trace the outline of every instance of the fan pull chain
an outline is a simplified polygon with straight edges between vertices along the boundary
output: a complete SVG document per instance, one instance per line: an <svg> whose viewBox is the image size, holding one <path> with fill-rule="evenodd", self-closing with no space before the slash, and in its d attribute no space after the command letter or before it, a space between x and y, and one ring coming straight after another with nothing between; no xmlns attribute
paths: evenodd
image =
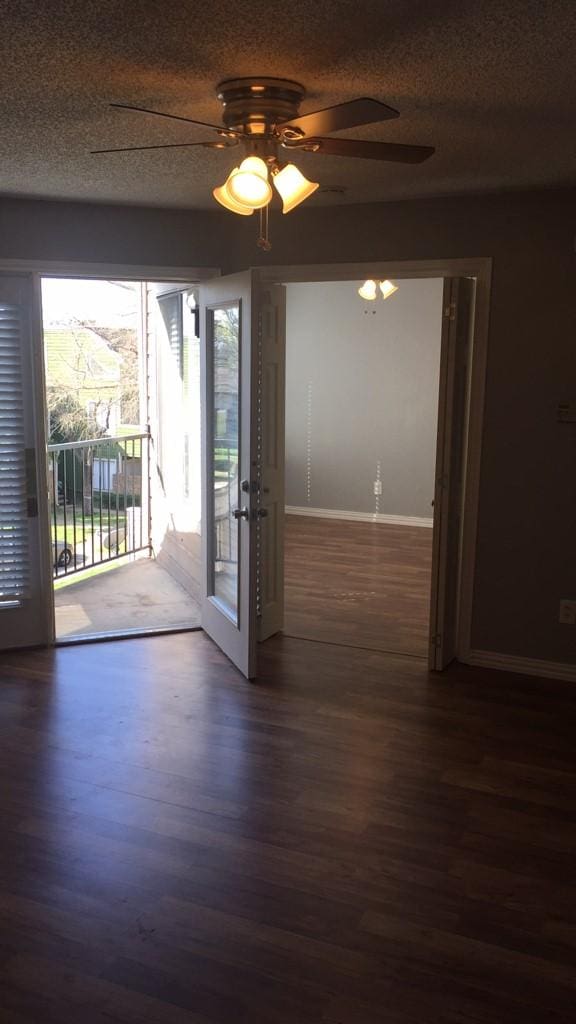
<svg viewBox="0 0 576 1024"><path fill-rule="evenodd" d="M257 245L266 252L270 251L272 247L269 237L269 204L265 207L260 209L260 234L257 240Z"/></svg>

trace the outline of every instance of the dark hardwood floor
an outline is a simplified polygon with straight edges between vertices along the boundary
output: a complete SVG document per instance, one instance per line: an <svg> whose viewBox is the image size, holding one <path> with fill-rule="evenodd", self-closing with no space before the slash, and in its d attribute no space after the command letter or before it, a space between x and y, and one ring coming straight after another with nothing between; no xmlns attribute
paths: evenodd
<svg viewBox="0 0 576 1024"><path fill-rule="evenodd" d="M456 667L441 676L428 676L421 661L277 637L263 646L259 681L247 684L202 632L3 656L0 669L1 855L0 888L0 1018L3 1024L111 1024L231 1024L533 1024L573 1022L576 990L575 749L576 696L568 684Z"/></svg>
<svg viewBox="0 0 576 1024"><path fill-rule="evenodd" d="M430 606L432 529L287 515L285 524L285 634L294 637L388 652L427 656Z"/></svg>

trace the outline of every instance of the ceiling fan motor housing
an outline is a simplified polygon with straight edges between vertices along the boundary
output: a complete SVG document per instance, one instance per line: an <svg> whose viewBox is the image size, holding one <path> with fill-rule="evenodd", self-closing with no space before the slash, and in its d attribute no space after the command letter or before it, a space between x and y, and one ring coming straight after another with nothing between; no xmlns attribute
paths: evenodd
<svg viewBox="0 0 576 1024"><path fill-rule="evenodd" d="M227 128L242 131L251 136L272 135L275 125L289 121L298 116L300 105L306 94L304 87L293 81L262 77L256 78L241 78L222 81L217 88L217 96L223 106L223 121Z"/></svg>

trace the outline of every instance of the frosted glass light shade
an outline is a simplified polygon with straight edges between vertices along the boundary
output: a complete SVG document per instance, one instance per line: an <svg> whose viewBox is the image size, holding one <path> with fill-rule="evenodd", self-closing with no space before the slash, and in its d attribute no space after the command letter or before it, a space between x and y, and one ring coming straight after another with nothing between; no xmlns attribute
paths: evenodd
<svg viewBox="0 0 576 1024"><path fill-rule="evenodd" d="M380 282L379 286L383 298L386 299L396 292L398 290L398 286L394 285L391 281L385 280Z"/></svg>
<svg viewBox="0 0 576 1024"><path fill-rule="evenodd" d="M369 279L358 289L358 293L363 299L371 301L376 299L377 291L377 286L376 281Z"/></svg>
<svg viewBox="0 0 576 1024"><path fill-rule="evenodd" d="M254 209L238 202L230 193L229 184L233 176L240 170L237 166L232 171L224 185L213 189L213 195L217 202L229 210L244 216L253 215Z"/></svg>
<svg viewBox="0 0 576 1024"><path fill-rule="evenodd" d="M317 190L320 184L309 181L294 164L288 164L273 175L273 183L283 201L283 214L288 213Z"/></svg>
<svg viewBox="0 0 576 1024"><path fill-rule="evenodd" d="M268 169L264 161L260 157L251 156L242 161L239 168L230 175L226 184L227 192L235 202L252 209L258 209L266 206L272 197L272 190L268 180Z"/></svg>

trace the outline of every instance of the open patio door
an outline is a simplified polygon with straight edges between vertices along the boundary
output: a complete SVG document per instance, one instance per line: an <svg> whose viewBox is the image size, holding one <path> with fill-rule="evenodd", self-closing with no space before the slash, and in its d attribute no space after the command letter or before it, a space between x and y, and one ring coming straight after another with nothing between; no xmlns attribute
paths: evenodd
<svg viewBox="0 0 576 1024"><path fill-rule="evenodd" d="M284 399L283 374L284 359L283 290L278 286L262 286L257 270L228 276L200 285L200 317L202 404L202 578L201 599L203 628L247 678L255 677L257 643L282 627L282 611Z"/></svg>
<svg viewBox="0 0 576 1024"><path fill-rule="evenodd" d="M446 278L444 282L442 332L434 507L429 664L430 670L442 670L455 658L457 650L459 577L462 540L462 526L461 517L465 469L464 460L467 405L469 349L472 323L474 280L466 278Z"/></svg>
<svg viewBox="0 0 576 1024"><path fill-rule="evenodd" d="M31 275L0 275L0 649L44 645L52 640L52 620L50 562L40 524L46 521L47 484L44 439L42 371L39 282Z"/></svg>

